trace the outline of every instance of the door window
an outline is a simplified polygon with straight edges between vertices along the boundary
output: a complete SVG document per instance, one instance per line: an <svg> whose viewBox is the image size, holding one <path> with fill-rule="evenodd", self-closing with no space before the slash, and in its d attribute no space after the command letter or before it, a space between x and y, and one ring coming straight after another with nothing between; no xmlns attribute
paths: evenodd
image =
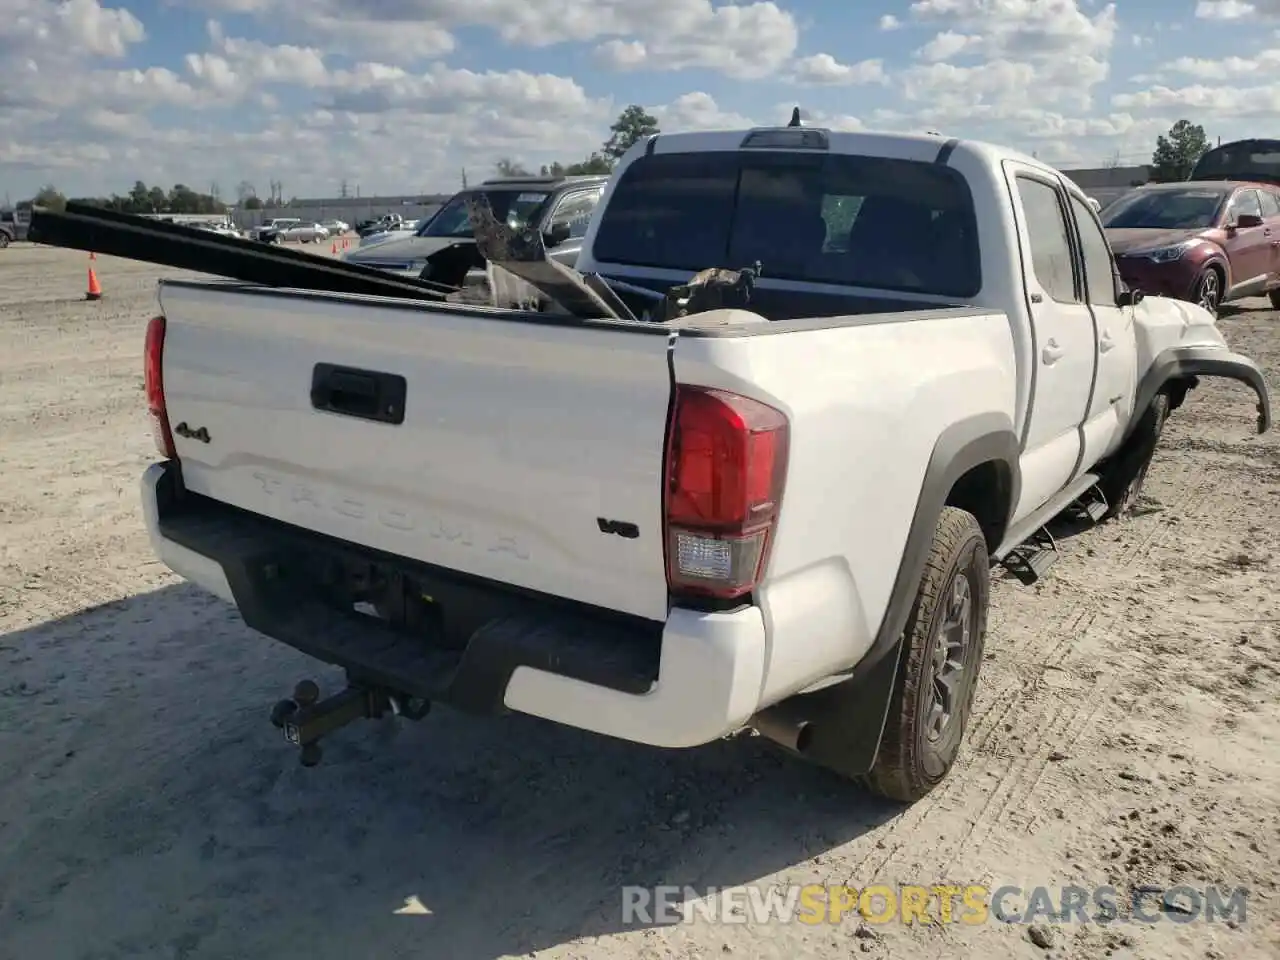
<svg viewBox="0 0 1280 960"><path fill-rule="evenodd" d="M1081 302L1076 289L1069 231L1058 190L1044 181L1020 175L1016 182L1024 213L1035 278L1047 294L1056 302L1072 304Z"/></svg>
<svg viewBox="0 0 1280 960"><path fill-rule="evenodd" d="M590 221L603 193L603 186L591 190L568 194L563 198L549 220L547 226L548 230L564 224L569 227L569 238L574 239L584 237Z"/></svg>
<svg viewBox="0 0 1280 960"><path fill-rule="evenodd" d="M1115 306L1117 301L1116 274L1111 249L1093 211L1087 204L1072 195L1071 203L1080 234L1084 262L1086 285L1089 300L1092 304Z"/></svg>
<svg viewBox="0 0 1280 960"><path fill-rule="evenodd" d="M1266 191L1258 191L1262 216L1266 219L1270 219L1280 217L1280 199L1277 199L1276 195Z"/></svg>
<svg viewBox="0 0 1280 960"><path fill-rule="evenodd" d="M1262 211L1256 190L1249 189L1238 192L1232 200L1228 211L1227 220L1228 224L1236 222L1240 216L1247 215L1262 216Z"/></svg>

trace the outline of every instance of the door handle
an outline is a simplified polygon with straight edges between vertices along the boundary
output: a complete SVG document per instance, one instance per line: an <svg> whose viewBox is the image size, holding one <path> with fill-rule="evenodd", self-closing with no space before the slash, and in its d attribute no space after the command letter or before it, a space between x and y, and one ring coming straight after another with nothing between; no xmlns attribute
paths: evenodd
<svg viewBox="0 0 1280 960"><path fill-rule="evenodd" d="M1050 339L1047 343L1042 353L1043 362L1047 365L1051 365L1057 362L1062 357L1064 352L1054 339Z"/></svg>
<svg viewBox="0 0 1280 960"><path fill-rule="evenodd" d="M1115 342L1108 331L1104 331L1099 342L1099 348L1100 352L1104 353L1108 352L1114 348Z"/></svg>

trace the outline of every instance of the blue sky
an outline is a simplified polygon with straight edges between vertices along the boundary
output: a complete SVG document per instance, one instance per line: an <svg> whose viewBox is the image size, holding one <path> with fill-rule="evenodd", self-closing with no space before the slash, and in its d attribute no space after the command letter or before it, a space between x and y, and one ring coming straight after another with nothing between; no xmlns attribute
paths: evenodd
<svg viewBox="0 0 1280 960"><path fill-rule="evenodd" d="M1065 167L1148 159L1156 135L1182 116L1204 125L1211 138L1280 132L1280 0L880 0L845 5L804 0L727 3L711 0L356 0L4 0L16 12L0 21L0 62L13 66L0 93L0 197L23 198L48 182L71 194L126 191L134 180L218 188L229 197L243 181L264 195L276 179L290 196L332 195L344 179L363 193L453 190L464 166L472 176L487 174L500 156L531 164L584 157L606 137L609 123L628 103L642 103L670 130L782 122L796 102L817 122L843 128L928 129L1008 143Z"/></svg>

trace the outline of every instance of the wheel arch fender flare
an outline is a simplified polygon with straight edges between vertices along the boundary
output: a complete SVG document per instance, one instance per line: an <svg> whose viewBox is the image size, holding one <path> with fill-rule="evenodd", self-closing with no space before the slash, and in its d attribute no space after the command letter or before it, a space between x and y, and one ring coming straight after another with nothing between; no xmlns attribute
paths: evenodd
<svg viewBox="0 0 1280 960"><path fill-rule="evenodd" d="M1258 414L1256 428L1259 434L1267 432L1272 424L1271 404L1268 385L1261 370L1255 362L1248 358L1220 347L1208 346L1183 346L1167 348L1158 354L1138 383L1132 415L1126 429L1126 440L1156 396L1165 390L1169 383L1205 376L1233 379L1250 387L1256 395Z"/></svg>
<svg viewBox="0 0 1280 960"><path fill-rule="evenodd" d="M1225 295L1232 282L1232 273L1229 260L1221 250L1214 248L1201 264L1201 272L1210 267L1215 267L1221 271L1223 278L1223 287L1220 295Z"/></svg>
<svg viewBox="0 0 1280 960"><path fill-rule="evenodd" d="M878 754L901 658L905 627L916 597L933 542L937 522L959 480L977 468L993 468L1004 485L998 496L1002 507L998 534L985 530L989 544L994 534L997 544L1010 521L1021 492L1020 443L1011 418L1004 413L989 412L974 415L950 424L937 438L925 471L917 502L884 616L870 648L845 679L808 694L799 694L761 712L765 724L796 729L795 750L818 763L853 778L870 772Z"/></svg>

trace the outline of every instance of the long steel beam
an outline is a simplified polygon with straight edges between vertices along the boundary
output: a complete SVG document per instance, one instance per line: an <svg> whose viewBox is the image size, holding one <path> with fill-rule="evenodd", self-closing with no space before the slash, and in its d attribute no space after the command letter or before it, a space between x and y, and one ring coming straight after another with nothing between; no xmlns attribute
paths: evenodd
<svg viewBox="0 0 1280 960"><path fill-rule="evenodd" d="M64 212L34 208L28 238L36 243L121 257L273 287L443 301L454 289L425 281L392 276L377 269L200 230L80 204L68 204Z"/></svg>

